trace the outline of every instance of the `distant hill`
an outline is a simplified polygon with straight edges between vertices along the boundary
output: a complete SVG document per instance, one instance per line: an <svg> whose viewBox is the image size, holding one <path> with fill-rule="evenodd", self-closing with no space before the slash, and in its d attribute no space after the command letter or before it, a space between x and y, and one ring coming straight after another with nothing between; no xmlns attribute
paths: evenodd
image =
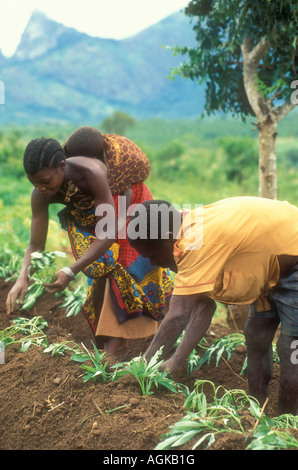
<svg viewBox="0 0 298 470"><path fill-rule="evenodd" d="M190 21L182 12L178 12L133 36L122 40L95 38L51 20L41 12L34 12L23 34L19 45L14 55L10 58L3 57L0 53L0 79L5 83L5 105L0 105L0 124L13 123L17 124L32 123L61 122L92 123L100 121L116 110L121 110L137 118L163 117L168 118L192 117L200 114L203 108L203 88L191 81L180 77L174 80L169 79L170 69L180 63L182 57L174 57L173 53L161 46L190 45L195 44L195 36Z"/></svg>

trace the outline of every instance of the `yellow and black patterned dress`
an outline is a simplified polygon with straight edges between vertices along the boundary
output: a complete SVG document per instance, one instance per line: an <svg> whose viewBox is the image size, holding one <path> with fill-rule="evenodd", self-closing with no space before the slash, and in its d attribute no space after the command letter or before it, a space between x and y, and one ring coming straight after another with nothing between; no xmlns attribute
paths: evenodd
<svg viewBox="0 0 298 470"><path fill-rule="evenodd" d="M119 324L124 324L129 320L144 316L160 322L163 318L166 306L173 290L173 283L168 270L155 266L151 266L149 260L141 256L128 243L122 232L121 237L110 247L104 255L87 267L84 271L88 278L88 289L87 298L83 307L83 311L96 335L100 312L97 300L102 295L103 285L103 280L108 280L110 298ZM105 163L108 169L107 177L118 215L118 197L128 190L132 189L132 196L131 205L153 198L144 181L149 175L150 167L146 155L132 142L126 138L113 135L104 135L105 149ZM94 202L91 197L85 195L69 180L63 189L64 194L64 200L68 207L67 220L67 228L73 253L76 259L80 258L96 238L95 229L96 224Z"/></svg>

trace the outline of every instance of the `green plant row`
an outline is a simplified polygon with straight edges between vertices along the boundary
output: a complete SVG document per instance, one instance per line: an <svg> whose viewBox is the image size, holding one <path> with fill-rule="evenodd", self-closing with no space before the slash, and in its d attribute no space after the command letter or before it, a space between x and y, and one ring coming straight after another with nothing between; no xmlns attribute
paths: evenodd
<svg viewBox="0 0 298 470"><path fill-rule="evenodd" d="M227 433L231 433L244 436L245 450L270 450L293 449L298 448L298 441L291 432L298 429L298 416L283 415L269 419L262 411L258 401L242 390L227 390L221 386L216 388L214 384L207 380L198 380L195 384L195 388L189 395L185 401L186 415L171 427L169 432L157 446L155 450L177 449L192 440L192 449L208 449L215 443L217 438ZM242 423L245 413L249 412L251 417L255 419L255 424L248 431ZM209 404L203 389L207 384L213 389L213 400Z"/></svg>
<svg viewBox="0 0 298 470"><path fill-rule="evenodd" d="M298 417L290 415L284 415L270 419L263 413L257 400L250 396L243 390L227 390L221 386L217 388L212 382L205 380L199 380L195 382L193 391L189 391L188 387L176 382L166 373L159 368L163 362L160 358L162 349L148 362L141 356L124 363L119 363L110 367L105 352L99 351L94 344L94 351L89 351L83 344L80 346L70 341L59 343L48 344L47 337L43 330L47 327L47 323L41 316L30 319L20 318L13 321L11 326L0 332L0 341L5 347L12 344L21 343L20 351L24 352L33 344L43 348L43 353L49 353L56 357L70 352L70 360L80 363L85 372L84 378L85 382L91 379L105 383L109 381L116 381L127 374L133 376L139 384L142 395L150 395L154 393L153 388L165 387L173 393L183 393L186 397L184 404L186 412L185 416L171 427L169 432L157 446L155 450L177 449L191 441L192 449L207 449L214 444L217 438L225 433L233 433L244 436L247 450L268 450L293 449L298 447L298 441L291 432L298 429ZM246 431L242 419L245 413L249 412L251 417L256 421L256 425ZM208 385L212 390L213 400L209 404L204 389ZM230 338L226 337L222 342L226 344L236 344L235 337ZM213 351L223 349L211 347ZM241 335L238 339L241 345L242 340ZM216 346L221 342L215 341Z"/></svg>
<svg viewBox="0 0 298 470"><path fill-rule="evenodd" d="M47 323L42 316L36 316L31 319L23 318L22 317L14 319L11 326L1 331L0 332L0 342L5 349L9 345L21 343L20 351L23 352L27 350L32 344L43 347L46 347L48 344L47 337L43 330L49 325Z"/></svg>
<svg viewBox="0 0 298 470"><path fill-rule="evenodd" d="M154 393L153 388L164 387L175 393L185 393L185 395L189 392L188 388L183 385L177 383L169 377L167 373L161 371L159 367L163 361L158 358L162 355L162 350L158 351L148 363L145 358L140 356L126 362L116 364L110 367L106 355L105 351L101 351L93 344L94 351L89 351L83 343L81 347L73 343L64 342L66 343L52 344L43 349L45 353L50 353L53 355L60 355L66 352L71 352L70 360L80 363L85 372L83 380L85 382L91 379L105 383L118 380L126 375L132 375L136 380L140 387L142 396L149 396Z"/></svg>
<svg viewBox="0 0 298 470"><path fill-rule="evenodd" d="M23 318L19 318L12 321L12 325L4 330L0 331L0 342L5 348L9 345L21 343L20 351L23 352L27 350L29 346L34 345L42 347L44 353L50 353L54 356L64 355L66 353L71 353L70 360L80 363L85 372L84 379L84 383L90 379L99 380L104 383L111 381L115 381L126 375L130 374L135 377L141 389L142 395L150 395L154 393L152 389L154 385L156 389L160 386L164 387L173 392L182 392L186 394L189 392L187 387L177 383L169 377L167 373L160 370L160 366L162 362L159 358L163 350L158 351L148 363L143 357L137 357L127 362L117 364L110 367L109 366L105 351L101 351L93 344L94 351L89 351L83 343L80 347L75 342L69 341L49 344L46 335L43 331L48 325L46 321L40 316L31 319Z"/></svg>

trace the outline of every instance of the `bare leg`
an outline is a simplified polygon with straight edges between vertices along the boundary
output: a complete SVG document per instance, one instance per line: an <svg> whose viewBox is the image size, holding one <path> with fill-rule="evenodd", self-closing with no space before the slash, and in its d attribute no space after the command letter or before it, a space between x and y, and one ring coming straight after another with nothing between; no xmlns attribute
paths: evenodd
<svg viewBox="0 0 298 470"><path fill-rule="evenodd" d="M297 348L293 349L293 342L298 340L298 338L281 334L277 344L277 350L280 360L280 376L279 399L279 414L289 413L294 415L298 415L298 367L297 354L293 354Z"/></svg>
<svg viewBox="0 0 298 470"><path fill-rule="evenodd" d="M268 386L272 376L273 366L272 343L275 333L279 323L279 320L275 318L249 318L245 326L244 331L247 348L247 372L249 388L249 393L257 399L261 405L264 403L268 395Z"/></svg>
<svg viewBox="0 0 298 470"><path fill-rule="evenodd" d="M121 338L111 337L107 338L106 337L106 341L104 343L104 349L107 353L111 354L116 355L120 346L122 343L122 342Z"/></svg>

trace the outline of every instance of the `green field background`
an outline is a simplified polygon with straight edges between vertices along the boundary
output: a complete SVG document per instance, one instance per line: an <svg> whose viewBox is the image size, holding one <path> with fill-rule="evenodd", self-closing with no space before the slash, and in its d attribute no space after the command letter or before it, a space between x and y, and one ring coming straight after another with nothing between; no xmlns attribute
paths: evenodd
<svg viewBox="0 0 298 470"><path fill-rule="evenodd" d="M182 206L186 204L207 204L223 198L241 195L258 195L258 134L253 120L243 121L237 118L223 116L211 117L172 121L160 119L137 121L125 131L125 135L139 145L149 157L151 165L151 174L146 182L154 197L164 199ZM26 126L19 128L9 127L0 129L0 162L1 166L0 205L1 216L0 227L1 256L10 254L23 255L29 241L31 212L30 201L32 187L24 173L22 160L25 147L31 139L43 136L56 138L61 144L76 127L69 125L62 126L52 124L48 126ZM278 198L298 205L298 129L297 122L298 114L294 112L279 124L277 143L278 175ZM67 249L68 241L65 233L60 229L56 215L61 207L53 204L50 211L51 220L46 251ZM103 132L102 123L95 123L94 126Z"/></svg>

